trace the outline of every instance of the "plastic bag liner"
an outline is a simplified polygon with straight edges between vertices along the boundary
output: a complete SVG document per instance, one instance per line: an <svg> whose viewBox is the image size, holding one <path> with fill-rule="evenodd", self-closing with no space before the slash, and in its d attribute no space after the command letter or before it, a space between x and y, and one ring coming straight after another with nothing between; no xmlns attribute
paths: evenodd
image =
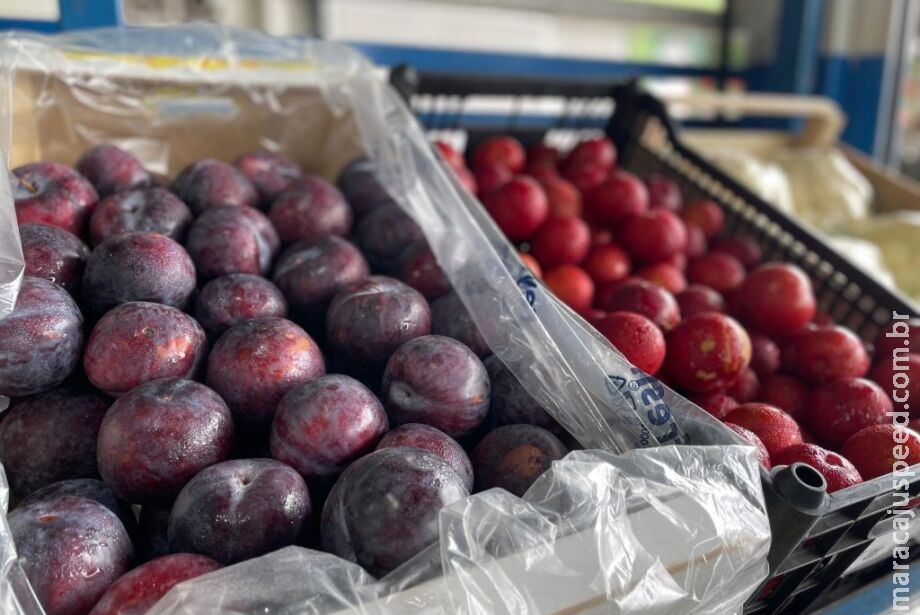
<svg viewBox="0 0 920 615"><path fill-rule="evenodd" d="M329 612L350 607L381 613L396 600L408 601L395 611L495 613L559 612L563 602L576 612L733 612L765 576L769 532L754 451L744 443L720 422L636 368L535 280L478 202L463 190L432 152L417 121L398 96L357 52L335 43L279 38L209 26L89 31L52 37L15 34L0 38L1 140L13 166L42 159L71 164L90 146L108 141L133 152L153 171L173 175L193 160L215 156L227 160L261 147L285 153L306 170L333 179L353 158L366 155L390 197L415 219L490 348L572 436L591 452L573 453L536 484L524 500L493 490L456 503L441 514L441 542L377 583L353 565L328 555L292 547L182 585L157 612L199 612L187 604L202 599L211 613L264 612L259 595L275 607L268 612ZM12 548L7 531L0 549L3 576L0 601L9 600L18 567L10 563ZM7 180L1 179L1 195L10 211Z"/></svg>
<svg viewBox="0 0 920 615"><path fill-rule="evenodd" d="M13 201L11 194L9 181L0 181L0 318L6 317L13 309L24 272L24 263ZM5 166L6 162L5 156L0 151L0 164ZM4 402L0 407L6 407Z"/></svg>
<svg viewBox="0 0 920 615"><path fill-rule="evenodd" d="M178 585L158 603L150 615L198 613L336 613L349 610L367 614L464 613L711 613L721 615L738 611L750 591L765 574L769 534L766 527L751 528L747 521L763 514L758 474L750 463L748 447L666 447L617 455L599 451L575 451L540 477L522 499L498 489L482 492L443 509L440 516L441 542L377 583L356 565L323 553L292 547ZM442 566L446 574L429 579L427 572Z"/></svg>

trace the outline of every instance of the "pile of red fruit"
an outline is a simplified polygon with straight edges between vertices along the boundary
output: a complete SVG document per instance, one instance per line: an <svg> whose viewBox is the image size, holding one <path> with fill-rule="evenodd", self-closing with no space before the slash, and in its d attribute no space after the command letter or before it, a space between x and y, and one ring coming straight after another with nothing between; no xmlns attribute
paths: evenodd
<svg viewBox="0 0 920 615"><path fill-rule="evenodd" d="M494 136L481 143L471 154L471 166L479 197L505 235L520 247L524 261L558 297L584 316L635 365L674 387L759 448L764 466L806 462L825 475L830 492L891 472L894 462L920 463L920 435L910 429L896 429L890 412L908 407L905 394L917 399L920 389L920 321L904 321L879 333L874 348L818 311L811 283L802 271L790 263L762 262L762 248L749 236L723 234L724 211L709 199L685 204L679 184L659 174L642 179L618 167L615 145L604 137L583 141L566 154L541 143L527 150L512 136ZM451 167L460 170L464 158L444 144L438 145ZM914 404L912 426L920 422L920 405ZM893 358L894 350L917 350Z"/></svg>
<svg viewBox="0 0 920 615"><path fill-rule="evenodd" d="M318 547L356 562L377 576L389 572L438 539L438 510L474 490L501 487L519 495L567 450L562 430L489 350L415 224L383 190L367 160L354 161L341 172L336 186L302 171L285 157L265 151L244 155L232 165L212 159L190 164L169 184L149 173L137 159L115 146L100 146L84 154L75 169L56 163L34 163L14 169L11 176L27 271L14 311L0 322L0 394L14 398L0 420L0 457L15 505L8 518L21 563L48 615L143 613L176 583L292 544Z"/></svg>

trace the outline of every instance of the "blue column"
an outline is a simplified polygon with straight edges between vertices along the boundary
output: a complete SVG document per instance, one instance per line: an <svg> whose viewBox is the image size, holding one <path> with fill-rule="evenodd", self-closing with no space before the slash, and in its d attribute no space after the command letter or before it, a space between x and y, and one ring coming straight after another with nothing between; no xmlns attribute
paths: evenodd
<svg viewBox="0 0 920 615"><path fill-rule="evenodd" d="M819 46L822 32L824 0L783 0L779 27L775 62L766 79L766 89L776 91L810 95L813 91L818 60Z"/></svg>
<svg viewBox="0 0 920 615"><path fill-rule="evenodd" d="M818 63L819 48L823 28L824 0L782 0L780 17L776 26L776 46L772 65L754 67L746 73L749 88L756 91L776 92L807 95L814 93ZM741 123L748 128L762 128L796 130L801 126L799 121L765 118L751 118Z"/></svg>
<svg viewBox="0 0 920 615"><path fill-rule="evenodd" d="M60 12L60 28L65 31L79 29L116 26L122 24L122 13L121 0L59 0Z"/></svg>

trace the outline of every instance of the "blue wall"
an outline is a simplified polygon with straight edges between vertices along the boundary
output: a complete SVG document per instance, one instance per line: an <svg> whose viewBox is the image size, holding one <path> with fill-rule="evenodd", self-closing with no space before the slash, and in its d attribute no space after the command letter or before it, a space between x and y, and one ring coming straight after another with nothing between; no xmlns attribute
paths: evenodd
<svg viewBox="0 0 920 615"><path fill-rule="evenodd" d="M819 58L818 78L816 92L834 99L842 106L849 119L842 137L845 142L867 153L872 154L875 138L879 109L885 59L883 56L849 57L830 55Z"/></svg>

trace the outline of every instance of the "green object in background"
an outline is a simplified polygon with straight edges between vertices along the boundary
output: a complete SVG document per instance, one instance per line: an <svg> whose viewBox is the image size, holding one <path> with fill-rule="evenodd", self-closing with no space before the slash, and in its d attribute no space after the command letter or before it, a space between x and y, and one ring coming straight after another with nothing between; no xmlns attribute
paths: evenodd
<svg viewBox="0 0 920 615"><path fill-rule="evenodd" d="M679 54L679 64L690 66L715 67L719 60L719 51L718 40L706 31L689 28L677 33L671 28L654 25L636 24L630 29L627 56L628 61L643 63L660 63L668 58L674 63L675 54Z"/></svg>
<svg viewBox="0 0 920 615"><path fill-rule="evenodd" d="M656 51L659 35L658 30L647 26L637 24L631 33L630 42L630 60L637 62L654 62L656 55Z"/></svg>
<svg viewBox="0 0 920 615"><path fill-rule="evenodd" d="M633 4L657 6L677 9L688 10L710 13L722 13L725 9L727 0L618 0Z"/></svg>

